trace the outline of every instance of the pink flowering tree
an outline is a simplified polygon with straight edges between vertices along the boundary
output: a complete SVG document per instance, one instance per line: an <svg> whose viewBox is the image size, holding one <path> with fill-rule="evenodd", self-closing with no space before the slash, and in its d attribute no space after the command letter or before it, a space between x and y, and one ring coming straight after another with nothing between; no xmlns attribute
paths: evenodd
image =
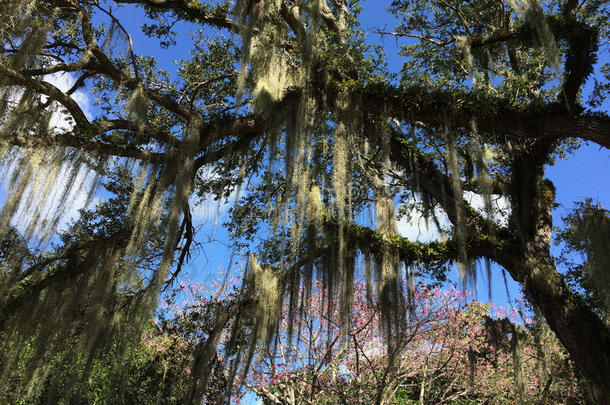
<svg viewBox="0 0 610 405"><path fill-rule="evenodd" d="M227 349L230 339L242 339L248 345L247 329L232 330L233 322L227 321L215 347L212 361L204 367L198 363L200 351L210 339L222 313L229 312L241 290L235 287L237 280L213 282L208 285L187 280L168 294L151 333L143 338L148 357L154 358L155 377L148 384L165 403L179 402L194 395L197 403L237 403L246 389L250 389L268 404L524 404L583 403L580 384L564 351L548 328L538 320L525 317L522 303L516 308L508 309L474 301L470 295L455 288L445 290L418 285L410 289L411 304L402 321L388 333L375 298L368 296L364 282L356 284L349 328L338 323L340 308L328 309L328 300L321 285L314 285L309 305L298 310L291 326L289 319L289 303L286 303L277 333L271 343L256 346L250 368L242 369L244 362ZM200 392L191 388L205 373L208 391Z"/></svg>
<svg viewBox="0 0 610 405"><path fill-rule="evenodd" d="M246 384L268 404L450 404L485 403L494 404L537 403L581 403L581 394L578 381L564 352L546 326L528 319L520 323L517 309L509 310L473 301L469 295L454 288L443 290L420 285L412 289L413 306L402 323L388 335L380 321L380 311L367 296L364 285L357 283L350 327L346 330L334 322L340 317L326 309L322 289L314 293L309 307L297 314L296 325L292 330L286 318L282 321L276 342L271 348L260 349Z"/></svg>

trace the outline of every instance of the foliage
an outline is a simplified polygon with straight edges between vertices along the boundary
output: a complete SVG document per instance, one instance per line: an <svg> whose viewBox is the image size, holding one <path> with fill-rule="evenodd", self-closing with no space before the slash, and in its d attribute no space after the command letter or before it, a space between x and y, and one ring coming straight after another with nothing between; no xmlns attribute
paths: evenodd
<svg viewBox="0 0 610 405"><path fill-rule="evenodd" d="M607 287L610 283L607 272L608 266L607 245L610 235L610 220L608 211L599 205L595 205L591 199L577 203L575 208L562 218L566 226L557 233L557 243L563 243L564 247L559 260L568 269L566 275L570 283L578 290L582 292L590 306L600 312L600 316L608 323L608 312L610 301L610 292Z"/></svg>
<svg viewBox="0 0 610 405"><path fill-rule="evenodd" d="M168 292L154 320L134 334L133 325L123 321L120 327L124 330L113 342L105 346L103 355L95 358L52 358L43 364L38 365L35 372L42 375L40 386L28 385L28 368L35 364L36 344L34 337L24 344L25 348L17 349L15 340L3 339L0 349L17 357L12 359L13 373L4 386L8 388L0 397L1 402L14 404L83 403L110 404L114 403L145 404L159 403L176 404L181 403L188 393L190 377L194 354L198 345L207 338L207 334L214 326L219 308L229 306L237 291L225 293L219 298L220 286L207 291L202 283L192 283L187 286L183 280L178 287ZM226 397L228 380L222 361L217 360L213 366L214 371L202 403L214 404ZM83 338L75 334L69 342L76 356L80 353L75 347L82 343ZM237 400L241 389L237 386L230 399ZM132 335L130 340L125 339L131 331ZM214 291L216 297L209 295Z"/></svg>

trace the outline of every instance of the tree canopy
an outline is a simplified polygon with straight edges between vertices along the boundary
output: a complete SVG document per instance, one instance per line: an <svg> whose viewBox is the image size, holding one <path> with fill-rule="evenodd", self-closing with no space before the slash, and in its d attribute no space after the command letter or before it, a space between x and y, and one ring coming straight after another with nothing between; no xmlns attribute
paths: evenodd
<svg viewBox="0 0 610 405"><path fill-rule="evenodd" d="M587 201L573 213L561 238L572 251L585 253L585 264L573 264L567 281L552 256L554 188L544 169L588 141L598 145L602 154L610 147L610 117L601 108L610 87L610 68L597 58L609 49L608 3L600 0L392 1L388 9L395 27L380 27L375 34L400 39L401 72L388 70L388 56L361 27L360 10L373 4L339 0L238 0L234 1L138 0L9 0L0 4L0 150L6 193L0 216L0 337L0 385L8 384L17 363L25 367L30 386L47 380L45 363L79 361L90 376L92 364L111 349L128 351L154 313L160 296L179 276L197 239L191 209L210 194L221 200L235 200L228 225L236 251L249 258L240 294L210 316L209 330L196 346L185 403L196 402L206 391L222 336L231 324L231 336L223 350L232 353L229 380L246 371L258 345L272 346L287 302L287 319L295 320L311 303L312 284L317 281L327 293L324 306L346 333L351 323L355 279L362 277L378 306L389 346L413 306L413 280L419 277L442 280L450 267L457 266L465 283L474 278L481 264L486 272L504 270L518 283L537 312L542 315L588 383L591 400L604 405L610 401L610 331L607 313L608 211ZM416 212L438 230L441 239L427 243L409 240L398 232L397 218ZM155 59L133 45L132 35L146 36L162 49L184 51L173 71L163 71ZM63 230L64 214L78 195L86 200L79 218ZM143 16L138 34L127 20L138 9ZM118 385L123 367L118 359L111 368Z"/></svg>

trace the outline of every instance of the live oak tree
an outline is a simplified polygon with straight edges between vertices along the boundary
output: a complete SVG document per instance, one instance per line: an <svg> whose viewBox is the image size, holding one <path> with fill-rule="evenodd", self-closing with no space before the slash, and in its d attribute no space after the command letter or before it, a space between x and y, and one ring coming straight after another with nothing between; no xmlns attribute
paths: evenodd
<svg viewBox="0 0 610 405"><path fill-rule="evenodd" d="M550 254L555 186L543 176L545 167L575 149L583 140L610 147L610 118L599 108L608 88L608 65L600 67L587 105L581 91L597 67L598 54L608 47L607 3L600 1L393 1L390 10L399 22L391 31L378 33L401 38L403 67L399 74L387 73L383 49L369 45L358 21L359 2L256 0L205 2L177 0L14 0L0 4L2 46L0 60L0 140L7 193L2 209L0 231L7 244L21 247L2 259L0 327L7 337L32 332L37 353L30 364L32 381L45 380L43 354L65 358L67 346L45 344L45 331L60 329L86 343L77 348L87 357L100 339L122 331L118 324L143 325L156 306L158 294L177 278L195 240L190 205L210 192L220 198L238 195L230 227L238 249L252 251L242 300L219 312L208 338L197 347L186 403L202 397L221 333L228 324L245 324L252 344L241 345L243 365L251 360L256 342L271 345L285 298L289 303L289 318L307 306L313 278L319 278L328 292L328 311L337 306L344 331L349 326L355 274L363 273L379 301L386 332L391 338L395 319L406 312L410 298L402 280L427 272L440 278L450 265L457 264L465 280L474 278L478 262L497 264L522 286L525 295L545 319L589 383L593 401L610 402L610 331L597 312L566 284ZM53 236L74 193L93 199L99 183L121 165L134 180L112 227L94 226L58 241ZM145 10L142 32L165 48L175 46L177 32L193 31L190 53L184 54L175 72L160 71L153 57L139 55L122 14L138 6ZM441 242L411 242L397 232L396 215L416 209L442 234ZM96 105L91 114L76 98L88 92ZM596 247L589 264L604 263L604 251ZM3 379L10 378L10 359L2 359ZM478 196L484 208L475 210L466 196ZM66 90L57 84L62 73L72 78ZM65 308L59 322L52 321L53 307ZM604 281L604 267L591 272ZM507 201L507 207L499 210L495 200ZM70 313L71 304L83 307Z"/></svg>

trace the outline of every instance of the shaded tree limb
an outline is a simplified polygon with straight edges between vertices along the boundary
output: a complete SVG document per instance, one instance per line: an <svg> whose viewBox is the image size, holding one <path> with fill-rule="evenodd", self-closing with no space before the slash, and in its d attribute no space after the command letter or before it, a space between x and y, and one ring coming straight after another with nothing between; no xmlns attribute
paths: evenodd
<svg viewBox="0 0 610 405"><path fill-rule="evenodd" d="M32 302L43 290L60 281L71 279L91 270L93 266L99 265L101 257L127 241L132 232L131 228L123 228L109 237L94 240L69 246L66 250L58 255L44 259L33 265L24 272L24 276L10 287L6 295L2 300L0 306L0 324L4 323L10 315L28 302ZM43 274L42 270L47 266L59 260L67 260L66 266L57 266Z"/></svg>

